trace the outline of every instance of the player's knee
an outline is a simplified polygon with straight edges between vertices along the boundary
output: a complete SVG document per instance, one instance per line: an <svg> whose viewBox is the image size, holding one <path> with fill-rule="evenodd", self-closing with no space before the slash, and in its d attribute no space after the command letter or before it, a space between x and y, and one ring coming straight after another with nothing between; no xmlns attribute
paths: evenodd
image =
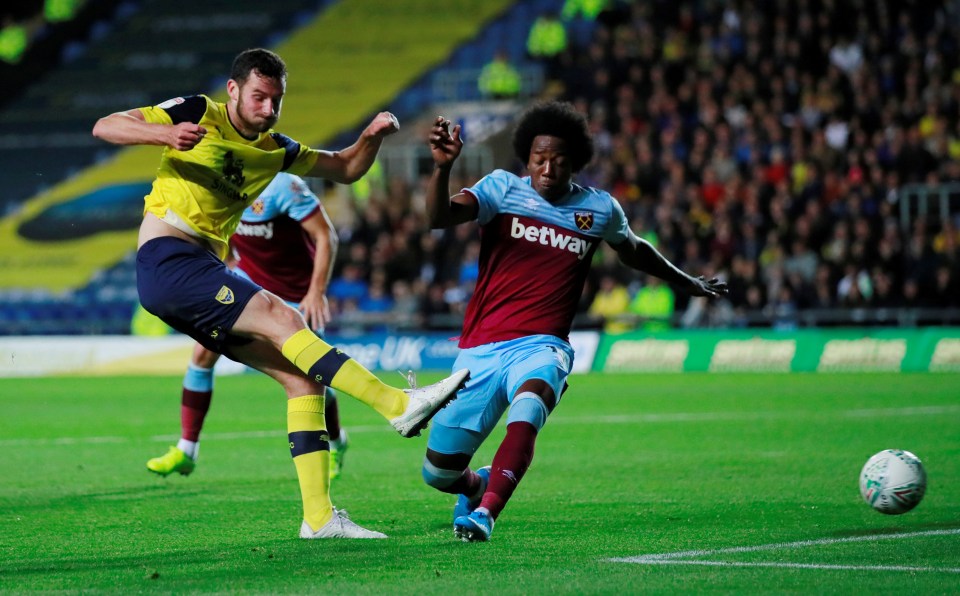
<svg viewBox="0 0 960 596"><path fill-rule="evenodd" d="M283 387L288 398L299 397L305 395L317 395L321 397L321 400L325 400L323 392L323 386L317 384L300 374L278 374L274 377Z"/></svg>
<svg viewBox="0 0 960 596"><path fill-rule="evenodd" d="M305 323L303 318L299 311L288 305L277 298L272 298L271 303L270 314L272 322L285 329L297 331L304 327Z"/></svg>
<svg viewBox="0 0 960 596"><path fill-rule="evenodd" d="M192 361L192 365L198 368L207 369L212 369L217 362L220 356L221 355L217 353L198 346L194 353Z"/></svg>
<svg viewBox="0 0 960 596"><path fill-rule="evenodd" d="M427 458L424 458L422 470L422 476L425 483L430 486L436 489L441 490L448 487L456 481L462 474L464 470L451 470L440 468L431 463Z"/></svg>
<svg viewBox="0 0 960 596"><path fill-rule="evenodd" d="M532 425L539 431L545 423L549 413L549 409L542 399L536 393L528 392L524 392L519 394L515 397L508 413L507 424L514 422L526 422Z"/></svg>

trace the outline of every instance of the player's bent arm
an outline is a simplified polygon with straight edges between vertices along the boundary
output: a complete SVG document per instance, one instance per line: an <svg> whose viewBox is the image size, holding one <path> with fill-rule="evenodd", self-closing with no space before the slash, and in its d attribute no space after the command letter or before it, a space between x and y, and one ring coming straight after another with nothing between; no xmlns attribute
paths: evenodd
<svg viewBox="0 0 960 596"><path fill-rule="evenodd" d="M477 200L471 193L462 193L449 197L449 168L436 167L428 183L426 194L426 214L431 228L445 228L475 220L479 213L479 205Z"/></svg>
<svg viewBox="0 0 960 596"><path fill-rule="evenodd" d="M203 137L205 129L197 124L185 122L174 125L147 122L142 112L138 108L122 112L117 112L99 119L94 126L92 133L94 137L116 145L150 145L167 146L184 151L193 148Z"/></svg>
<svg viewBox="0 0 960 596"><path fill-rule="evenodd" d="M359 141L352 146L338 152L320 151L315 166L304 176L323 178L340 184L350 184L357 181L368 171L374 160L379 148L379 144L371 150L369 146L361 149L357 147Z"/></svg>
<svg viewBox="0 0 960 596"><path fill-rule="evenodd" d="M94 126L92 133L94 137L114 144L123 145L143 144L166 145L167 134L165 125L147 123L140 109L132 109L127 111L114 113L99 119Z"/></svg>
<svg viewBox="0 0 960 596"><path fill-rule="evenodd" d="M347 148L334 152L320 151L317 161L314 166L306 175L310 177L321 177L335 182L349 184L357 181L369 170L375 160L383 140L387 136L394 133L400 128L395 116L387 112L380 112L364 130L356 142Z"/></svg>

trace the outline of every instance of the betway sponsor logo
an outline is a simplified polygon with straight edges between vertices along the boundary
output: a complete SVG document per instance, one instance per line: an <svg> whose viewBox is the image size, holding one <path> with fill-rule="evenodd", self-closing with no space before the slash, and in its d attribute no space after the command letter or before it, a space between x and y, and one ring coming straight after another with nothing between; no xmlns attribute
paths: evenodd
<svg viewBox="0 0 960 596"><path fill-rule="evenodd" d="M604 372L624 371L639 372L681 372L690 350L690 346L688 340L667 340L644 339L640 340L618 340L611 347L604 366Z"/></svg>
<svg viewBox="0 0 960 596"><path fill-rule="evenodd" d="M818 372L831 371L866 370L877 371L881 370L894 371L899 371L906 353L907 344L905 339L881 339L865 338L853 340L831 340L826 343L818 366Z"/></svg>
<svg viewBox="0 0 960 596"><path fill-rule="evenodd" d="M755 338L747 340L723 340L718 342L714 348L709 367L709 371L770 371L789 372L796 352L796 340L774 340Z"/></svg>
<svg viewBox="0 0 960 596"><path fill-rule="evenodd" d="M545 246L549 246L574 253L578 255L578 260L582 260L590 249L593 244L578 237L562 233L553 228L545 226L526 226L514 216L511 226L511 236L518 239L522 238L529 242L538 243Z"/></svg>
<svg viewBox="0 0 960 596"><path fill-rule="evenodd" d="M930 366L930 371L960 371L960 339L950 338L945 338L938 341L934 350Z"/></svg>
<svg viewBox="0 0 960 596"><path fill-rule="evenodd" d="M273 222L269 222L262 224L248 224L240 222L234 234L237 234L243 236L263 238L270 241L274 235Z"/></svg>

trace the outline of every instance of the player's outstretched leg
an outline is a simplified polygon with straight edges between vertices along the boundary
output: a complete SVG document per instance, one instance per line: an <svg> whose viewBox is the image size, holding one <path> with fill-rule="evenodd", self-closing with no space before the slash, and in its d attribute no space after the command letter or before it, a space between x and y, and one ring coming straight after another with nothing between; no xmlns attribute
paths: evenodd
<svg viewBox="0 0 960 596"><path fill-rule="evenodd" d="M455 397L457 392L465 383L469 375L467 370L458 371L449 377L430 386L401 390L387 385L353 359L319 338L310 330L302 329L288 338L282 345L282 354L299 369L305 373L310 380L348 394L371 407L387 419L403 437L416 436L439 410Z"/></svg>
<svg viewBox="0 0 960 596"><path fill-rule="evenodd" d="M408 396L408 402L404 411L398 416L390 420L391 425L404 437L418 436L435 414L455 398L457 393L466 383L469 377L469 369L461 369L439 382L423 387L413 387L402 390Z"/></svg>

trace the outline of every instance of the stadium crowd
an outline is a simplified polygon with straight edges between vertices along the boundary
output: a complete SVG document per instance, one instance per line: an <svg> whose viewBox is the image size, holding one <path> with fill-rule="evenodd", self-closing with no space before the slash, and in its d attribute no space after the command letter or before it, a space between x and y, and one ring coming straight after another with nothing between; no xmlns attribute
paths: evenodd
<svg viewBox="0 0 960 596"><path fill-rule="evenodd" d="M580 307L617 323L618 315L638 315L642 320L663 319L685 325L745 325L757 323L792 326L803 309L927 307L960 307L957 221L917 216L905 227L900 218L900 189L907 183L934 185L960 181L960 70L956 15L950 3L896 1L760 0L736 2L644 2L613 4L600 14L588 47L569 46L552 60L553 86L589 116L599 156L577 179L583 184L609 189L622 203L635 228L684 270L728 278L731 296L710 307L683 299L635 274L612 266L613 250L598 253L599 265ZM422 187L393 180L388 191L357 210L357 226L341 232L345 243L330 291L341 325L381 313L385 321L443 322L437 315L458 316L471 290L479 247L474 226L463 225L448 233L423 233Z"/></svg>

